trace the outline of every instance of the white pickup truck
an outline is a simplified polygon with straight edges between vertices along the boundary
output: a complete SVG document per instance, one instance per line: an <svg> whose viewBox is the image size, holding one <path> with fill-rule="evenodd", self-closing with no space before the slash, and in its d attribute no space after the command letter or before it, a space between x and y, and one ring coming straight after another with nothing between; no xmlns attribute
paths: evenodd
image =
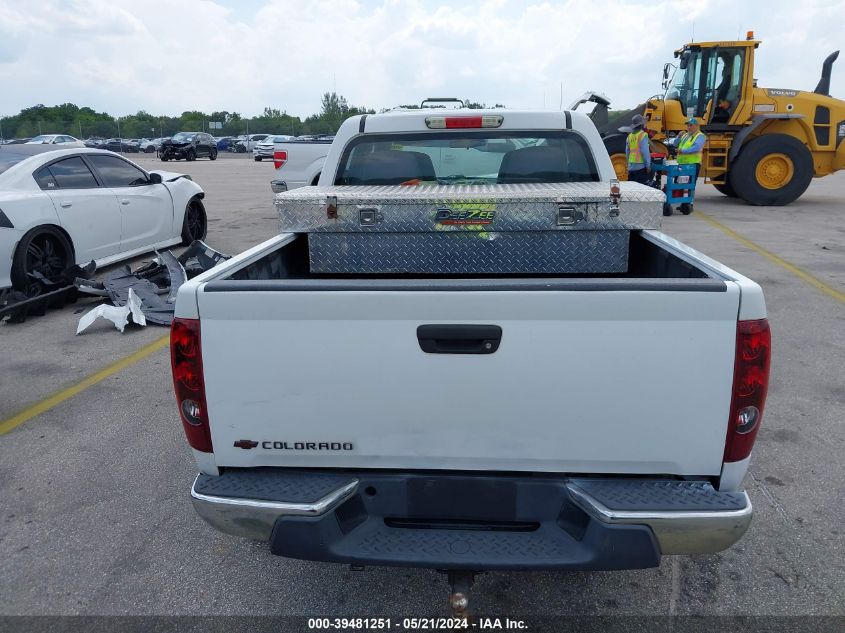
<svg viewBox="0 0 845 633"><path fill-rule="evenodd" d="M214 527L233 535L268 542L272 554L312 560L453 570L528 569L609 570L657 566L661 555L716 552L735 544L751 522L752 506L742 484L763 413L769 372L770 337L762 291L756 283L657 230L631 230L623 273L463 274L314 272L307 234L283 233L227 261L180 287L171 338L174 381L180 414L199 472L190 492L196 512ZM517 164L509 156L553 155L552 145L563 140L582 153L569 164L522 176L528 191L551 181L601 189L624 210L644 186L613 181L614 170L594 125L580 112L547 113L431 110L364 116L345 121L329 152L315 195L331 194L322 214L336 217L345 191L396 189L395 165L374 160L416 147L413 164L433 165L437 188L456 187L477 201L510 190L505 166ZM400 187L415 196L432 174L403 173ZM363 181L353 176L355 156L367 158L371 171ZM362 225L388 213L359 206ZM466 222L467 213L445 210L450 223ZM561 223L573 223L582 210L568 210Z"/></svg>
<svg viewBox="0 0 845 633"><path fill-rule="evenodd" d="M332 140L314 139L316 140L292 140L275 144L273 157L275 173L271 183L271 188L274 194L309 185L316 185L320 177L326 157L332 144Z"/></svg>

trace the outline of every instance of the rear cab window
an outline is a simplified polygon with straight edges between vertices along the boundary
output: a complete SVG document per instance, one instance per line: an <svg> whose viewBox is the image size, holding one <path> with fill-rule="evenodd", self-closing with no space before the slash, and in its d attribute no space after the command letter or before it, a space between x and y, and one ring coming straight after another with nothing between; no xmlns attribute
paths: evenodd
<svg viewBox="0 0 845 633"><path fill-rule="evenodd" d="M578 133L562 130L540 131L459 131L368 135L356 138L347 146L341 159L335 185L460 184L498 184L576 182L596 182L600 180L593 155L586 141Z"/></svg>

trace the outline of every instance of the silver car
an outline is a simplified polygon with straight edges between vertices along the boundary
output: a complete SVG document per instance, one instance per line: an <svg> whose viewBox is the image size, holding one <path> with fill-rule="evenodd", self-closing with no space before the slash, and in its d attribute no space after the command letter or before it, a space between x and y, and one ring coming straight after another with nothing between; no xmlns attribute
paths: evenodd
<svg viewBox="0 0 845 633"><path fill-rule="evenodd" d="M259 162L264 158L273 159L275 143L287 142L293 139L295 137L288 135L271 135L262 140L254 147L253 152L254 160Z"/></svg>

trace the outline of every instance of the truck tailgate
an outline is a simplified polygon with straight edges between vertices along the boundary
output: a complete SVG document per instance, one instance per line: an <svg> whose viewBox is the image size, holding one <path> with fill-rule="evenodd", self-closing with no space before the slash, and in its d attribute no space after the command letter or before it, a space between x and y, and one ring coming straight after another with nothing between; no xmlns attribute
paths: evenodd
<svg viewBox="0 0 845 633"><path fill-rule="evenodd" d="M679 280L661 286L659 280L612 284L571 283L478 284L474 289L444 280L428 283L397 282L356 286L342 281L332 284L209 282L197 294L208 410L217 466L257 466L431 469L640 474L718 475L721 470L731 393L740 289L736 283L716 280ZM500 326L501 344L492 354L425 353L418 338L417 327L436 324Z"/></svg>

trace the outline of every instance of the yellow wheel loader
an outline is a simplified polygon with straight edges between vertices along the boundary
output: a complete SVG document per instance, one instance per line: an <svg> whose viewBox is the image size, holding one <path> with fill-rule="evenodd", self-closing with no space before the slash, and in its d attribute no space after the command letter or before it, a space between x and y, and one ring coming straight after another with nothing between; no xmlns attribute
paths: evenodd
<svg viewBox="0 0 845 633"><path fill-rule="evenodd" d="M758 87L754 78L754 54L760 43L750 31L746 41L733 41L690 43L675 52L679 65L665 64L663 75L664 95L649 99L641 112L647 118L647 130L652 132L652 151L667 153L666 142L684 131L688 117L698 118L707 139L703 152L701 176L725 195L740 198L752 205L786 205L801 196L814 178L824 176L845 168L845 102L829 95L831 68L840 51L833 52L824 62L820 81L813 92ZM620 179L626 176L624 152L626 134L616 132L605 136L605 143Z"/></svg>

